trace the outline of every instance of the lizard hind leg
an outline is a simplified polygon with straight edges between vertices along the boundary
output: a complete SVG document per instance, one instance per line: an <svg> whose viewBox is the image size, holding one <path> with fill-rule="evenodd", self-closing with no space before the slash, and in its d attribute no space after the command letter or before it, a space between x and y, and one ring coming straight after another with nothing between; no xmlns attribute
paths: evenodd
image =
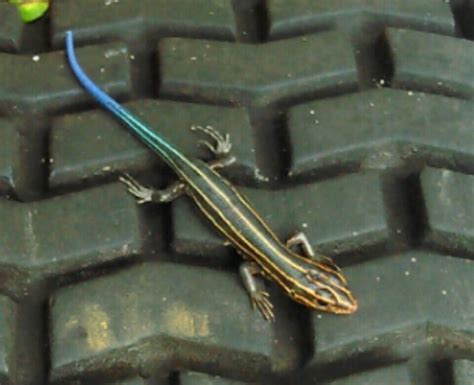
<svg viewBox="0 0 474 385"><path fill-rule="evenodd" d="M140 183L128 174L119 177L119 180L127 186L128 190L137 200L138 204L143 204L148 202L159 203L167 203L182 195L186 190L186 184L180 181L175 182L166 188L161 190L146 187Z"/></svg>
<svg viewBox="0 0 474 385"><path fill-rule="evenodd" d="M200 131L211 137L215 141L214 145L207 141L202 140L198 142L206 146L216 157L223 157L227 156L230 152L232 147L230 140L230 135L225 133L225 137L217 131L214 127L210 126L203 126L193 125L189 128L193 131Z"/></svg>

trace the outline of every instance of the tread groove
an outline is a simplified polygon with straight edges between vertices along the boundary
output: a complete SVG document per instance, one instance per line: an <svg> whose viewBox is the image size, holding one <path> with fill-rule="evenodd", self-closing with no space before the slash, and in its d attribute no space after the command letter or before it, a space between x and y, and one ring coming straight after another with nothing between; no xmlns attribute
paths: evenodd
<svg viewBox="0 0 474 385"><path fill-rule="evenodd" d="M245 384L306 385L471 385L474 377L474 110L474 0L317 0L52 0L48 15L31 24L22 23L15 6L0 0L0 353L0 383L11 385L241 385ZM176 178L165 164L92 100L73 77L63 54L65 31L74 30L79 62L99 85L187 155L209 162L213 155L197 142L205 137L190 132L191 125L210 126L230 137L236 162L221 173L244 194L283 241L303 230L316 251L331 256L342 269L359 304L358 312L346 317L311 311L294 303L274 283L264 283L275 306L276 323L267 323L252 309L237 272L242 259L224 243L187 197L164 206L138 205L117 177L127 172L149 186L165 187Z"/></svg>

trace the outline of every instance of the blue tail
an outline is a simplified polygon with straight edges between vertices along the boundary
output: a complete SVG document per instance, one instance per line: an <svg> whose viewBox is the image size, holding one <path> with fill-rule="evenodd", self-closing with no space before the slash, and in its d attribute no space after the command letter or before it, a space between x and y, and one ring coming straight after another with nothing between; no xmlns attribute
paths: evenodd
<svg viewBox="0 0 474 385"><path fill-rule="evenodd" d="M122 106L108 95L93 82L85 73L79 64L75 55L74 48L73 34L72 31L66 31L66 48L68 61L71 68L77 78L82 85L101 105L111 112L122 122L130 128L133 133L147 145L161 156L167 163L172 162L169 155L173 154L181 158L183 156L167 142L155 133L145 124L141 122L129 111Z"/></svg>

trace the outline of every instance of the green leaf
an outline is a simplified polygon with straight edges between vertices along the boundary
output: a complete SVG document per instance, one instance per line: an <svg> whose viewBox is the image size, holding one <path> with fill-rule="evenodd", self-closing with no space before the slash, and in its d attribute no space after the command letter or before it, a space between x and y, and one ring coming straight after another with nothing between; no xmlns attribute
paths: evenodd
<svg viewBox="0 0 474 385"><path fill-rule="evenodd" d="M48 10L49 6L49 0L39 0L28 2L24 0L9 0L10 3L16 5L20 13L21 17L24 22L30 22L35 20L41 17Z"/></svg>

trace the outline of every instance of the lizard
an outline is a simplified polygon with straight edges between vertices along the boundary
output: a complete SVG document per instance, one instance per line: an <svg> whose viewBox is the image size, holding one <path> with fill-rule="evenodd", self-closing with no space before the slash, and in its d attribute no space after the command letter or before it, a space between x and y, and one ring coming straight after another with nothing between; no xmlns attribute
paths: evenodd
<svg viewBox="0 0 474 385"><path fill-rule="evenodd" d="M70 68L79 82L89 94L161 158L178 175L178 180L167 188L158 190L143 186L129 175L121 176L120 180L127 185L128 189L137 199L139 204L148 202L167 203L182 195L191 197L203 214L225 239L245 259L238 269L254 309L258 309L266 320L274 320L274 310L268 291L264 290L256 278L260 276L277 284L291 299L311 309L337 314L351 314L357 310L358 304L348 286L346 279L339 268L330 258L315 252L304 232L298 232L286 242L282 242L256 211L251 204L219 171L235 162L237 158L230 154L231 146L229 135L222 135L212 127L191 126L191 130L202 131L215 142L204 142L216 158L208 164L199 159L188 157L112 98L87 76L77 61L74 49L73 31L66 31L66 53ZM294 248L300 248L299 254Z"/></svg>

